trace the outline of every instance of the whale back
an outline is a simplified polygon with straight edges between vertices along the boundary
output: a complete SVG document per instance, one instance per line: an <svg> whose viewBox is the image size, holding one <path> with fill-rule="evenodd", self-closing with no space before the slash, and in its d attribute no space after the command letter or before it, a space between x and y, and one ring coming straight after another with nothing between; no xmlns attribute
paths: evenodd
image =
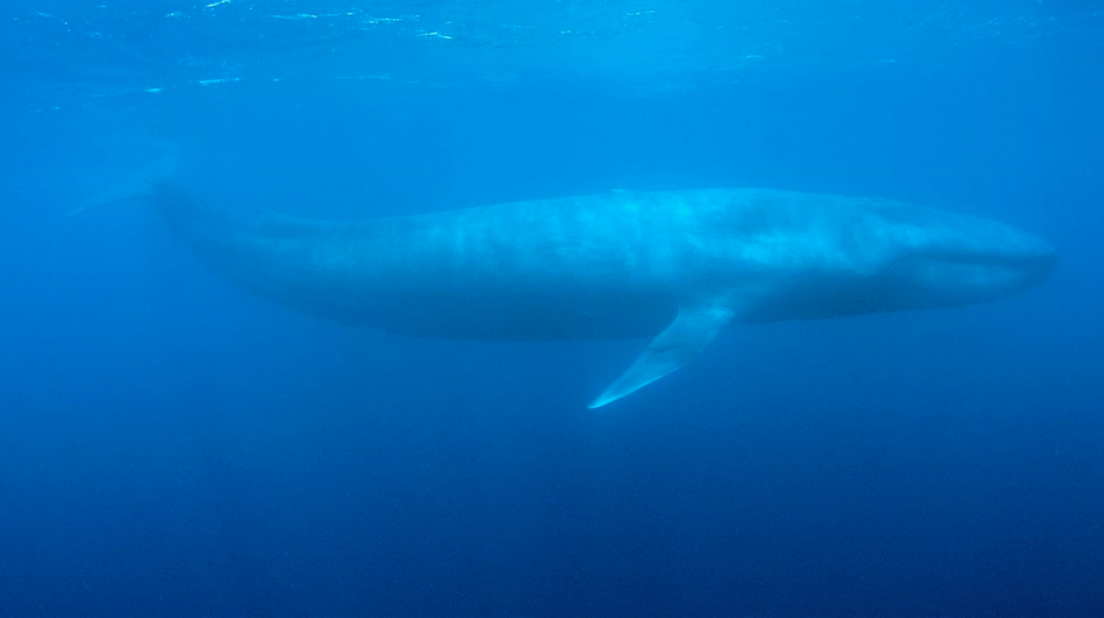
<svg viewBox="0 0 1104 618"><path fill-rule="evenodd" d="M689 284L678 273L676 219L659 204L641 204L617 195L554 199L359 221L332 221L296 218L259 210L242 214L207 208L183 191L161 186L153 199L166 222L204 262L237 284L253 292L309 314L415 336L467 339L514 340L598 339L647 336L662 328L677 313L676 289ZM683 215L683 228L695 223Z"/></svg>

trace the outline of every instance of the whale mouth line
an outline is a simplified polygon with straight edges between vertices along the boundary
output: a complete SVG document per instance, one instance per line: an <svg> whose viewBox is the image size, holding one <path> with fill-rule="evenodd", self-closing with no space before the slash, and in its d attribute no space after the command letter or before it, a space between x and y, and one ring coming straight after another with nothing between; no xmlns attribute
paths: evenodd
<svg viewBox="0 0 1104 618"><path fill-rule="evenodd" d="M884 272L903 265L924 265L932 267L954 267L984 269L988 268L994 272L1004 272L1010 275L1016 273L1026 275L1051 272L1056 263L1056 252L1052 247L1040 241L1032 246L1021 251L1011 250L990 251L974 249L926 251L902 256L887 266Z"/></svg>
<svg viewBox="0 0 1104 618"><path fill-rule="evenodd" d="M1032 272L1053 267L1054 261L1054 256L1036 256L1032 255L1014 256L954 255L956 256L911 256L898 261L897 264L918 263L937 265L962 267L989 268L996 270L1000 270L1020 272Z"/></svg>
<svg viewBox="0 0 1104 618"><path fill-rule="evenodd" d="M935 282L942 281L947 288L955 287L949 282L957 282L961 285L990 290L989 295L1019 291L1046 280L1052 272L1056 264L1056 255L1052 252L1041 251L1020 253L986 254L982 252L956 252L908 256L897 260L879 273L886 278L904 277L917 281Z"/></svg>

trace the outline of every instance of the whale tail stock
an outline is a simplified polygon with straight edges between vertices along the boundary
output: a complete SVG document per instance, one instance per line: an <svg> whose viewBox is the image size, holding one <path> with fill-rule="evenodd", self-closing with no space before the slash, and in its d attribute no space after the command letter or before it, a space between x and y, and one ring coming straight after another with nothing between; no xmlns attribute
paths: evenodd
<svg viewBox="0 0 1104 618"><path fill-rule="evenodd" d="M110 206L136 199L148 197L156 193L159 187L171 179L177 168L177 158L175 153L170 153L154 161L132 177L113 186L102 193L57 218L55 222L60 222L84 215L105 206Z"/></svg>

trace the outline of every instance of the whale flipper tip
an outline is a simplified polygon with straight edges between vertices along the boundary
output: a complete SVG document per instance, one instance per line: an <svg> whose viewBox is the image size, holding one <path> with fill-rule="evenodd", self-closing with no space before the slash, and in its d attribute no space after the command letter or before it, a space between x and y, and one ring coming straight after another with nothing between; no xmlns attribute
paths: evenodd
<svg viewBox="0 0 1104 618"><path fill-rule="evenodd" d="M719 305L686 304L680 308L679 314L671 325L657 336L627 370L587 406L591 409L600 408L640 389L679 369L698 355L733 317L733 312L726 307Z"/></svg>

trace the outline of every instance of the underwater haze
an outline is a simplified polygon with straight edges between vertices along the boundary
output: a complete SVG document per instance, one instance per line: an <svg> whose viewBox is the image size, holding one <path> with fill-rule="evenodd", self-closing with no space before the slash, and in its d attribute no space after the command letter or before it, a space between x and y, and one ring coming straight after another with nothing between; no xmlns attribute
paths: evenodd
<svg viewBox="0 0 1104 618"><path fill-rule="evenodd" d="M0 7L0 616L1013 616L1104 617L1104 26L1104 3L1096 0L560 0L101 0L5 0ZM168 158L176 162L170 183L230 212L264 209L311 219L363 219L613 191L750 187L885 198L997 220L1048 240L1059 262L1050 280L1010 298L970 307L728 327L692 365L600 411L586 407L642 350L647 340L520 343L407 338L301 315L225 282L175 237L141 193Z"/></svg>

